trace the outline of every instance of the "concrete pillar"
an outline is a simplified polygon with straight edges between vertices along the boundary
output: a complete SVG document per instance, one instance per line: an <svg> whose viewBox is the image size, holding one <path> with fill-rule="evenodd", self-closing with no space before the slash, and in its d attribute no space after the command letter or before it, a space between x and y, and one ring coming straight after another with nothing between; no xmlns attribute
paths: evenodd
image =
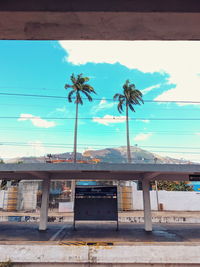
<svg viewBox="0 0 200 267"><path fill-rule="evenodd" d="M143 196L144 212L144 217L145 231L152 231L152 222L151 212L150 195L149 187L150 187L149 181L144 179L142 182Z"/></svg>
<svg viewBox="0 0 200 267"><path fill-rule="evenodd" d="M50 184L50 180L51 179L47 178L43 180L42 187L42 202L41 204L40 215L39 230L43 231L47 229L48 216L49 198Z"/></svg>

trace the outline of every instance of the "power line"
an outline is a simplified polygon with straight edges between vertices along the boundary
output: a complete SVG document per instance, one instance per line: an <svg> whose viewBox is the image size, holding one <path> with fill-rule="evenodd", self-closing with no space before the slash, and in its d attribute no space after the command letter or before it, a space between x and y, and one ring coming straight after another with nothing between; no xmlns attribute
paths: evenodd
<svg viewBox="0 0 200 267"><path fill-rule="evenodd" d="M159 135L170 136L168 135L177 136L195 136L195 134L179 133L163 133L147 132L143 133L146 134L152 134L157 135L161 136ZM111 133L98 133L94 135L96 136L114 135L112 134L120 135L124 135L124 132L119 132L121 133L113 132L115 133L109 132ZM63 135L64 136L69 133L73 133L73 131L60 132L58 131L52 131L55 133L59 133ZM16 132L32 132L32 130L26 130L20 129L22 130L16 130ZM34 132L37 133L44 133L46 136L46 132L45 132L41 130L38 130ZM8 130L4 130L0 129L0 132L6 132L7 134ZM134 134L139 134L139 132L138 132Z"/></svg>
<svg viewBox="0 0 200 267"><path fill-rule="evenodd" d="M200 153L200 152L188 151L174 151L158 150L150 150L147 152L156 153L166 153L171 154L169 153L178 154L192 154L197 155L195 154L199 155ZM43 145L44 148L60 148L58 149L64 148L62 149L71 148L72 150L73 146L73 145L68 146L50 145ZM20 147L33 147L34 149L34 144L5 144L8 146L17 147L15 146ZM79 146L76 148L80 148L82 146ZM116 158L118 158L117 155ZM91 150L90 148L89 150Z"/></svg>
<svg viewBox="0 0 200 267"><path fill-rule="evenodd" d="M66 100L67 98L67 96L63 96L49 95L29 94L19 93L8 93L2 92L0 95L11 96L28 97L34 97L47 98L64 99ZM155 103L177 103L194 104L200 104L200 101L194 101L176 100L152 100L144 99L144 102ZM109 101L111 101L115 102L116 101L111 98L93 98L93 100L101 101L103 99ZM86 99L88 98L84 98L82 99Z"/></svg>
<svg viewBox="0 0 200 267"><path fill-rule="evenodd" d="M158 150L150 150L147 152L156 153L166 153L171 154L169 153L176 154L187 154L189 153L191 155L200 155L200 152L189 151L185 152L187 151L174 151ZM73 145L69 146L58 146L46 145L42 147L47 148L52 148L63 149L61 148L65 149L68 148L73 149ZM28 144L14 144L16 145L11 144L7 144L7 146L18 147L33 147L34 149L34 145ZM77 148L78 149L80 146L77 147ZM116 158L118 158L117 155ZM91 150L90 148L89 150Z"/></svg>
<svg viewBox="0 0 200 267"><path fill-rule="evenodd" d="M14 129L13 132L19 132L44 133L46 136L46 131L49 131L55 133L62 134L64 137L66 134L73 133L75 131L66 129L64 130L57 130L53 129L53 128L49 130L49 128L39 129L32 129L22 128L10 127L2 128L4 127L0 128L0 132L8 132L12 129ZM168 135L183 136L193 136L198 135L193 132L183 131L176 131L172 132L168 131L150 131L146 132L145 130L144 134L164 135L170 136ZM95 136L109 135L113 134L112 135L116 134L117 135L125 135L123 134L127 131L119 131L113 130L115 131L104 131L100 133L95 133ZM142 132L137 130L133 132L135 133L130 134L133 136ZM200 130L196 130L196 132L199 131L200 133ZM92 133L92 131L89 132Z"/></svg>
<svg viewBox="0 0 200 267"><path fill-rule="evenodd" d="M186 130L176 130L175 128L171 129L167 128L168 130L141 130L135 129L132 133L132 134L141 133L141 131L143 131L143 133L190 133L195 134L195 132L199 132L200 134L200 129ZM36 131L42 131L42 132L46 130L51 130L48 128L37 128L31 129L28 127L24 127L22 128L21 126L15 127L17 126L13 126L1 127L0 125L0 130L8 130L12 129L19 130ZM105 130L105 129L101 131L104 133L126 133L126 130L111 130L113 129ZM74 130L70 129L58 129L52 128L50 129L54 132L74 132ZM95 129L91 129L90 132L94 132L97 130Z"/></svg>
<svg viewBox="0 0 200 267"><path fill-rule="evenodd" d="M142 132L145 134L163 135L169 135L186 136L195 136L195 134L193 133L166 133L168 132L164 133L154 132L150 131L152 132ZM15 132L27 132L44 133L46 136L46 132L43 130L50 130L46 128L47 129L41 130L35 130L19 129L15 129ZM124 135L125 132L105 132L101 133L95 133L95 136L109 135L113 134L120 135ZM51 131L54 133L59 133L64 135L70 133L74 133L74 131L66 130L64 131ZM1 132L8 132L9 130L4 129L0 129ZM142 133L137 131L138 132L134 132L133 137L136 134Z"/></svg>
<svg viewBox="0 0 200 267"><path fill-rule="evenodd" d="M183 133L181 132L187 133L191 133L200 132L200 129L188 130L176 130L175 128L171 129L167 128L169 130L148 130L148 132L145 130L140 130L136 129L131 133L134 134L143 131L143 133L172 133L170 132L179 133ZM13 126L1 127L0 125L0 130L8 130L12 129L19 130L38 131L42 131L49 130L49 128L37 128L31 129L28 127L24 127L22 128L21 126L15 127L17 126ZM115 129L116 130L110 130L112 129L106 130L105 129L101 131L104 133L126 133L126 130L119 130L119 131ZM51 128L52 131L57 132L74 132L74 130L68 129L59 129ZM90 132L95 132L95 129L91 129Z"/></svg>
<svg viewBox="0 0 200 267"><path fill-rule="evenodd" d="M170 148L175 149L173 148L180 149L195 149L200 150L200 147L191 147L177 146L158 146L154 145L156 146L150 145L143 145L145 146L141 146L139 147L152 148L165 148L172 149Z"/></svg>
<svg viewBox="0 0 200 267"><path fill-rule="evenodd" d="M159 151L161 150L157 151L154 150L150 152L157 153L166 153L171 154L169 153L178 154L189 154L187 153L192 154L200 154L200 152L186 151L188 152L184 151Z"/></svg>
<svg viewBox="0 0 200 267"><path fill-rule="evenodd" d="M200 147L194 147L188 146L190 147L182 146L167 146L149 145L142 145L140 146L133 146L137 149L138 148L158 148L175 149L191 149L200 150ZM101 144L85 143L81 143L77 145L80 146L87 146L104 147L125 147L125 145L113 144ZM14 141L2 141L0 144L1 145L6 145L10 144L12 145L19 144L24 145L22 144L29 145L35 145L35 143L33 142L28 144L24 142ZM61 146L73 146L73 144L71 143L57 143L49 142L45 142L41 144L44 145ZM170 152L169 150L168 152Z"/></svg>
<svg viewBox="0 0 200 267"><path fill-rule="evenodd" d="M191 155L200 155L200 152L188 151L178 151L160 150L149 150L147 151L153 153L157 153L180 154L187 154L189 153ZM71 149L73 148L73 144L60 145L56 144L43 144L41 145L45 148L51 148L64 149L68 148ZM34 149L35 147L33 146L38 144L35 144L19 143L15 142L11 143L12 142L6 143L5 141L5 145L7 146L18 147L32 147ZM84 144L82 145L78 145L77 148L86 148L84 147L92 144ZM93 143L93 147L97 147L100 145L94 145ZM116 156L114 156L114 158L119 158ZM195 149L191 147L190 147L190 149ZM117 147L120 145L116 145ZM175 146L174 148L176 148ZM110 146L111 148L111 145ZM189 150L189 147L188 148Z"/></svg>
<svg viewBox="0 0 200 267"><path fill-rule="evenodd" d="M44 117L40 118L39 116L31 117L25 116L21 117L17 116L1 116L0 119L26 119L31 120L29 119L38 120L44 119L47 120L73 120L76 118L74 117ZM183 121L196 121L200 120L200 118L129 118L129 120L143 120L158 121L162 120L166 121L171 120L178 121L176 120ZM125 121L125 118L122 118L113 116L112 118L96 117L81 117L78 119L87 120L104 120L108 121L112 120Z"/></svg>
<svg viewBox="0 0 200 267"><path fill-rule="evenodd" d="M45 103L40 105L38 104L25 104L23 103L23 107L42 107L43 109L46 108L52 108L52 107L52 103L51 105L45 105ZM4 104L0 103L0 106L5 106L9 107L11 106L20 107L20 109L22 105L20 104L16 104L15 102L11 103L6 102L8 103ZM161 108L157 106L156 107L152 107L151 110L152 111L156 111L161 110L166 111L166 108L168 112L168 107L164 107L164 106ZM199 107L198 109L191 106L189 106L189 111L198 111L199 113ZM170 108L170 111L180 111L180 108L172 108L174 107ZM181 110L181 112L188 112L188 110ZM53 108L57 109L58 108L59 110L59 107L56 106L54 107ZM67 111L62 111L63 113L68 111L67 110L67 109L65 110ZM54 110L56 111L54 112L62 112L60 111ZM65 106L61 107L60 108L64 108ZM57 103L53 103L56 105L57 105ZM66 104L66 109L68 106Z"/></svg>

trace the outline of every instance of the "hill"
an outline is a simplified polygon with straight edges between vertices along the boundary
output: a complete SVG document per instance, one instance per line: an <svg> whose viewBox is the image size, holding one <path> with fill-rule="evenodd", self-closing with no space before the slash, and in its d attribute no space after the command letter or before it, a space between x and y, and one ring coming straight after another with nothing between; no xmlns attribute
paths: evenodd
<svg viewBox="0 0 200 267"><path fill-rule="evenodd" d="M127 163L126 146L120 146L122 147L112 148L108 148L97 150L87 150L82 153L77 153L77 159L89 160L89 159L93 158L97 158L101 160L101 162L118 163ZM191 162L186 160L181 160L168 157L163 157L148 151L140 148L137 146L132 146L131 149L132 162L135 163L147 163L170 164L187 164ZM4 161L7 163L41 163L45 162L48 158L44 156L45 157L27 157L15 158ZM67 153L56 154L52 154L52 158L55 159L72 159L73 157L73 153L69 152L65 152Z"/></svg>
<svg viewBox="0 0 200 267"><path fill-rule="evenodd" d="M148 151L140 148L137 146L132 146L131 148L131 152L132 162L135 163L157 163L161 164L168 163L172 163L176 164L181 163L179 164L189 163L189 161L176 159L168 157L163 157ZM120 146L122 147L114 148L107 148L99 150L88 150L83 153L83 156L93 158L97 158L102 159L100 160L104 162L121 163L126 163L127 161L126 146Z"/></svg>

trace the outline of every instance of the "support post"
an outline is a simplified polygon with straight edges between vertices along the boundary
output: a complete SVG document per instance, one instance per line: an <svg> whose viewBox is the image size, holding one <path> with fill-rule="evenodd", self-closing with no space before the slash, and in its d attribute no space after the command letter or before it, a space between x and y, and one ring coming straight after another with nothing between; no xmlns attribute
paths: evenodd
<svg viewBox="0 0 200 267"><path fill-rule="evenodd" d="M48 216L49 198L50 184L50 180L51 179L47 178L43 180L42 185L42 202L41 204L40 215L39 230L41 231L45 231L47 228Z"/></svg>
<svg viewBox="0 0 200 267"><path fill-rule="evenodd" d="M150 196L150 192L149 190L150 184L148 180L144 179L142 182L143 197L144 211L144 217L145 231L151 232L152 230L152 222L151 211Z"/></svg>

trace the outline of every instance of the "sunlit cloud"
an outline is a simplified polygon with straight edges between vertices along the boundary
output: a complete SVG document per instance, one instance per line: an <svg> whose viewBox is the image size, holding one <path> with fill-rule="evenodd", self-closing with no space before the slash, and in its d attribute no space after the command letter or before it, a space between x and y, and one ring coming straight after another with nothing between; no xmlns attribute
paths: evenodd
<svg viewBox="0 0 200 267"><path fill-rule="evenodd" d="M38 116L35 116L31 114L21 114L19 118L18 117L18 121L29 121L36 127L45 128L49 128L57 126L55 125L57 124L53 121L49 121L45 120Z"/></svg>
<svg viewBox="0 0 200 267"><path fill-rule="evenodd" d="M162 93L154 99L158 101L172 101L176 100L183 101L200 101L200 78L199 74L200 66L200 52L199 54L200 45L200 41L144 41L82 41L60 41L60 45L66 50L67 54L66 60L75 65L85 64L89 62L94 63L107 63L111 64L118 63L125 66L130 69L137 69L145 73L149 72L151 73L158 72L162 74L167 73L169 76L168 83L172 85L173 89L172 88ZM143 90L144 94L159 87L161 85L154 85Z"/></svg>
<svg viewBox="0 0 200 267"><path fill-rule="evenodd" d="M144 96L146 94L149 92L150 92L155 89L160 88L161 84L156 84L158 85L151 86L144 89L140 90Z"/></svg>
<svg viewBox="0 0 200 267"><path fill-rule="evenodd" d="M152 135L152 133L145 133L147 134L143 133L141 133L139 134L134 137L134 141L143 141L149 139Z"/></svg>
<svg viewBox="0 0 200 267"><path fill-rule="evenodd" d="M137 121L139 121L145 123L150 123L150 120L145 119L147 120L142 120L138 119Z"/></svg>
<svg viewBox="0 0 200 267"><path fill-rule="evenodd" d="M92 110L91 110L93 114L95 114L99 111L112 108L115 104L115 102L109 102L104 98L102 98L100 102L96 105L92 107Z"/></svg>
<svg viewBox="0 0 200 267"><path fill-rule="evenodd" d="M61 107L56 108L55 112L56 111L57 112L66 113L67 109L66 111L66 106Z"/></svg>
<svg viewBox="0 0 200 267"><path fill-rule="evenodd" d="M126 117L124 116L118 116L106 115L103 117L97 117L93 118L93 122L98 122L96 123L102 124L107 126L111 124L122 123L126 120Z"/></svg>

